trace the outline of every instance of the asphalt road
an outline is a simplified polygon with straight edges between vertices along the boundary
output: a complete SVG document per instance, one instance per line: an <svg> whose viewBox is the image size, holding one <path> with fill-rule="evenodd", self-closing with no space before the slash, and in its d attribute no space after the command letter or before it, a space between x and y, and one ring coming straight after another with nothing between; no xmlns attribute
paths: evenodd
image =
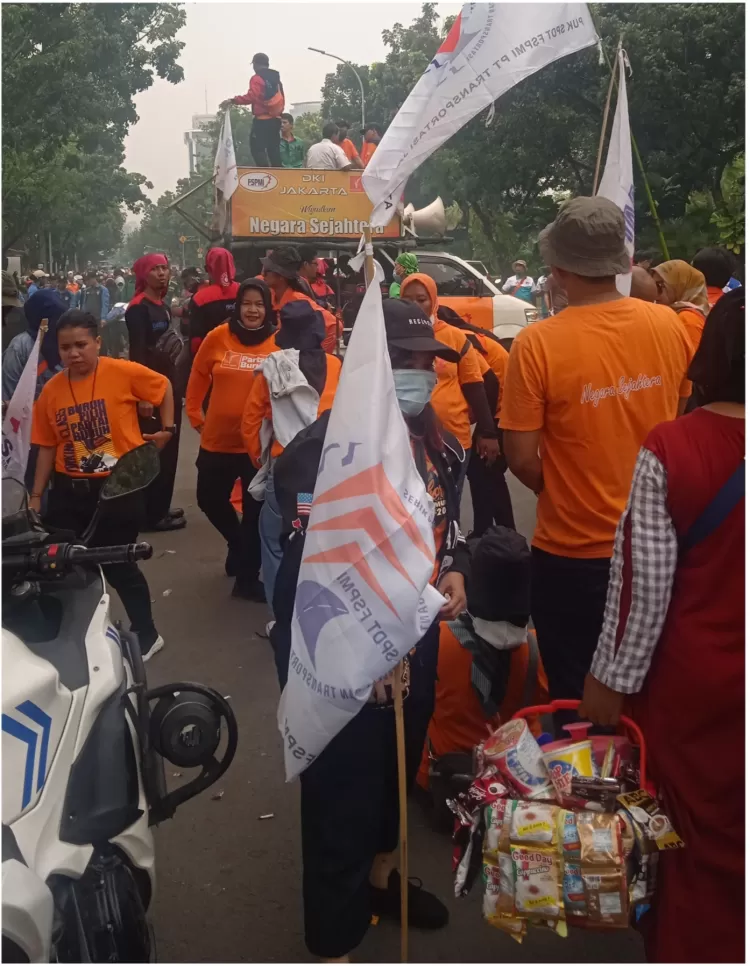
<svg viewBox="0 0 750 966"><path fill-rule="evenodd" d="M223 542L195 505L195 460L198 436L184 423L180 468L174 505L185 507L189 526L181 532L153 535L154 558L145 565L159 628L167 647L147 666L152 686L174 680L196 680L230 696L239 722L240 738L236 759L220 784L184 805L173 819L157 830L157 895L152 908L159 960L167 962L310 962L302 932L298 786L285 784L280 740L276 726L278 686L269 643L255 635L267 620L264 606L230 599L232 582L223 574ZM410 816L410 873L417 876L448 905L452 918L447 928L435 934L411 932L410 959L415 962L642 962L641 941L635 932L583 935L575 931L567 940L533 929L522 946L486 925L481 918L481 886L461 902L452 898L450 841L428 828L420 810L414 806ZM388 922L372 928L353 958L360 962L397 962L399 958L399 927ZM513 480L511 485L519 528L529 537L534 524L534 498ZM187 779L170 768L167 775L172 785Z"/></svg>

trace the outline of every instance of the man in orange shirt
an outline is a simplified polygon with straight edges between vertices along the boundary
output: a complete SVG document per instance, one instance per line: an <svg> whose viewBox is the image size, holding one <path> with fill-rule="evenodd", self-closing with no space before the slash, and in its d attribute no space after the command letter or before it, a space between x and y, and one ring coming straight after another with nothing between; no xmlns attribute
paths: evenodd
<svg viewBox="0 0 750 966"><path fill-rule="evenodd" d="M352 163L355 168L363 168L364 166L356 147L349 137L349 133L350 125L348 121L342 120L336 121L339 131L339 138L338 143L348 159Z"/></svg>
<svg viewBox="0 0 750 966"><path fill-rule="evenodd" d="M366 167L375 151L382 137L383 133L382 128L376 123L369 122L365 126L362 131L364 139L360 155L364 167Z"/></svg>
<svg viewBox="0 0 750 966"><path fill-rule="evenodd" d="M541 255L567 293L570 306L555 316L526 328L516 337L510 353L500 417L507 460L514 475L539 496L536 528L532 543L532 614L552 698L580 698L602 625L616 525L625 508L637 452L647 434L657 423L673 419L682 411L691 389L685 374L693 353L682 323L670 308L620 296L615 283L617 274L631 269L625 245L625 218L618 207L605 198L576 198L567 203L539 238Z"/></svg>
<svg viewBox="0 0 750 966"><path fill-rule="evenodd" d="M272 293L273 309L278 312L291 301L306 300L322 314L325 326L326 334L322 347L325 352L334 352L337 348L340 324L334 315L316 302L313 292L308 283L299 277L302 260L299 250L291 245L270 251L263 261L263 276Z"/></svg>

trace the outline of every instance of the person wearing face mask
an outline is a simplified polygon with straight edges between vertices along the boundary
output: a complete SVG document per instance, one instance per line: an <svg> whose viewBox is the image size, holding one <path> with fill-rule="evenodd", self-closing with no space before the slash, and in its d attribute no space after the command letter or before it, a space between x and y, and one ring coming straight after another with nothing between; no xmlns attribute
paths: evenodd
<svg viewBox="0 0 750 966"><path fill-rule="evenodd" d="M432 405L442 425L456 437L464 448L466 455L463 461L458 486L460 496L468 468L468 458L472 448L472 422L477 424L477 453L490 466L499 456L499 435L490 406L485 380L487 374L494 380L490 366L471 344L464 333L438 318L439 304L436 284L430 276L418 272L406 277L401 286L401 296L408 301L415 302L432 321L435 338L458 353L458 361L454 363L438 358L436 362L437 381L432 397Z"/></svg>
<svg viewBox="0 0 750 966"><path fill-rule="evenodd" d="M135 294L126 311L125 318L129 339L129 359L166 376L171 384L175 401L174 414L175 424L170 428L171 438L160 454L161 468L159 475L146 491L146 529L150 531L170 531L186 527L183 509L170 507L176 476L185 379L183 346L180 338L173 328L170 310L165 300L170 278L169 262L164 254L152 253L137 259L133 266L136 282ZM143 403L139 408L143 432L153 433L163 429L153 407Z"/></svg>
<svg viewBox="0 0 750 966"><path fill-rule="evenodd" d="M321 312L315 309L306 300L288 303L279 313L279 328L275 336L276 352L264 361L252 385L242 416L242 434L246 449L253 463L260 471L251 490L256 499L263 500L259 523L263 582L267 601L271 606L276 574L282 555L280 540L281 519L274 491L273 465L286 445L302 429L316 420L321 413L331 408L341 369L341 360L321 349L325 336L325 327Z"/></svg>
<svg viewBox="0 0 750 966"><path fill-rule="evenodd" d="M186 396L186 413L192 425L202 435L197 461L197 504L227 542L226 574L237 578L231 595L258 602L266 601L259 575L261 562L258 523L261 506L247 491L256 472L246 451L241 429L243 411L257 372L269 354L275 351L276 314L272 308L270 291L261 279L249 279L240 286L234 310L229 321L212 329L202 341L193 363ZM231 502L232 489L237 478L242 481L242 518L241 523Z"/></svg>
<svg viewBox="0 0 750 966"><path fill-rule="evenodd" d="M370 700L301 775L301 809L305 942L310 953L327 961L345 961L366 935L373 916L400 920L400 881L395 852L398 841L398 792L394 710L391 684L387 679L374 688ZM396 395L410 435L415 464L434 502L435 567L432 580L447 600L438 619L454 620L466 607L464 580L468 573L468 552L458 525L458 500L454 473L462 446L442 428L429 402L435 384L434 359L457 362L457 353L434 338L429 318L415 304L389 299L382 304ZM327 412L290 443L275 465L276 493L283 523L284 553L276 582L273 602L276 621L270 635L282 689L286 682L297 579L305 545L305 530L329 417ZM413 784L434 704L439 629L436 621L407 657L408 684L404 701L407 783ZM409 926L436 930L448 924L448 909L417 881L409 880Z"/></svg>

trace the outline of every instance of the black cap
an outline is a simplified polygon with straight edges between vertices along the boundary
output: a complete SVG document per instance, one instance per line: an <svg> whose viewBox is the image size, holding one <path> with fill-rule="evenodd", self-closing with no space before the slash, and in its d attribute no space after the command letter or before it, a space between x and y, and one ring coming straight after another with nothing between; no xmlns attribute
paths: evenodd
<svg viewBox="0 0 750 966"><path fill-rule="evenodd" d="M531 603L531 554L526 539L515 531L498 525L487 530L472 549L470 579L467 583L468 595L468 610L473 616L489 621L508 621L519 626L525 626L529 619Z"/></svg>
<svg viewBox="0 0 750 966"><path fill-rule="evenodd" d="M290 279L296 278L302 261L298 250L294 247L272 249L262 261L263 270L273 272L285 278Z"/></svg>
<svg viewBox="0 0 750 966"><path fill-rule="evenodd" d="M435 338L431 321L417 304L401 299L385 299L383 305L387 342L391 345L411 352L430 352L447 361L457 363L461 360L458 353Z"/></svg>

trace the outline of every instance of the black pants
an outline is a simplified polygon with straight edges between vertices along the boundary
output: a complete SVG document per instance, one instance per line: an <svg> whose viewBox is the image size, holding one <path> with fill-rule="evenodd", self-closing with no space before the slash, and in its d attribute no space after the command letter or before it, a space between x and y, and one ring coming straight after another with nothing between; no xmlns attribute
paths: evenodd
<svg viewBox="0 0 750 966"><path fill-rule="evenodd" d="M262 502L256 500L246 491L256 472L247 453L223 453L211 452L201 448L196 461L197 473L197 502L200 509L228 543L228 550L237 558L237 577L240 582L249 584L257 580L260 570L260 543L258 523ZM241 479L243 512L241 523L231 502L231 493L237 477Z"/></svg>
<svg viewBox="0 0 750 966"><path fill-rule="evenodd" d="M610 558L576 559L554 555L532 547L532 599L531 610L541 655L549 686L550 699L576 699L582 696L584 679L589 670L602 627L608 587Z"/></svg>
<svg viewBox="0 0 750 966"><path fill-rule="evenodd" d="M254 118L250 135L250 150L256 166L263 167L267 166L276 167L281 167L280 144L281 118L260 119Z"/></svg>
<svg viewBox="0 0 750 966"><path fill-rule="evenodd" d="M137 634L141 646L145 651L156 639L157 633L153 620L149 587L137 563L106 564L103 569L106 580L118 593L131 623L131 630ZM55 474L49 494L45 523L53 529L72 530L79 537L85 530L93 515L104 478L91 480L87 489L71 489L69 479ZM133 543L137 541L143 509L142 495L138 493L111 501L101 519L88 546L98 547Z"/></svg>
<svg viewBox="0 0 750 966"><path fill-rule="evenodd" d="M182 401L175 391L174 408L174 418L177 429L173 437L160 452L160 473L145 491L146 527L151 529L166 516L171 506L176 476L179 452L179 442L182 418ZM161 427L161 422L157 411L152 418L139 420L142 433L156 433Z"/></svg>
<svg viewBox="0 0 750 966"><path fill-rule="evenodd" d="M467 473L473 509L473 535L479 537L495 524L515 529L515 525L511 499L505 475L508 464L502 455L490 466L483 460L475 450L471 451Z"/></svg>

